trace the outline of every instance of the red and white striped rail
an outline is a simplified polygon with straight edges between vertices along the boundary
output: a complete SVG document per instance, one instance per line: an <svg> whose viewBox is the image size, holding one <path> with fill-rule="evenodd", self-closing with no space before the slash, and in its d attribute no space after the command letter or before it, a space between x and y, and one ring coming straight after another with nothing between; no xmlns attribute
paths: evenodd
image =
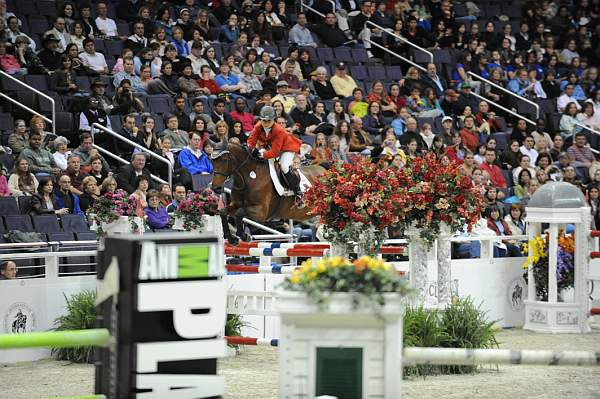
<svg viewBox="0 0 600 399"><path fill-rule="evenodd" d="M241 273L264 274L292 274L295 269L300 268L297 266L281 266L277 265L265 266L248 265L230 264L226 264L225 267L228 272Z"/></svg>
<svg viewBox="0 0 600 399"><path fill-rule="evenodd" d="M233 345L244 345L259 346L263 346L278 347L278 339L274 338L255 338L251 337L231 336L226 336L224 337L228 344Z"/></svg>
<svg viewBox="0 0 600 399"><path fill-rule="evenodd" d="M225 255L250 256L282 256L317 257L325 255L330 248L330 243L279 243L257 242L242 242L235 246L225 244ZM404 247L398 246L382 246L378 252L383 255L401 255L406 252Z"/></svg>

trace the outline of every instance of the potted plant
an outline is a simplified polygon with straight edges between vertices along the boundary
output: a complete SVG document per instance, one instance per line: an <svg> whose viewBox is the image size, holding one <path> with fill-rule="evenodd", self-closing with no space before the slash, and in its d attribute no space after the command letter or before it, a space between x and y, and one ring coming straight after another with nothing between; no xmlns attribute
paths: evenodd
<svg viewBox="0 0 600 399"><path fill-rule="evenodd" d="M185 199L179 203L174 215L174 222L173 229L188 231L203 231L218 232L219 229L222 229L220 220L216 215L218 208L218 204L219 198L208 188L200 192L190 192Z"/></svg>
<svg viewBox="0 0 600 399"><path fill-rule="evenodd" d="M528 283L528 272L529 264L532 268L535 282L537 300L542 301L548 301L548 279L549 267L548 244L546 240L541 235L537 235L527 243L523 245L523 251L528 253L528 257L523 266L525 270L523 276ZM556 272L557 276L558 302L565 302L573 300L573 294L575 273L574 266L574 239L573 235L566 235L561 229L558 236L557 261L557 268Z"/></svg>
<svg viewBox="0 0 600 399"><path fill-rule="evenodd" d="M144 230L144 220L136 215L136 200L128 195L124 190L119 189L112 193L108 192L103 195L94 202L87 212L88 217L94 222L98 234L103 235L111 233L132 233L141 234Z"/></svg>

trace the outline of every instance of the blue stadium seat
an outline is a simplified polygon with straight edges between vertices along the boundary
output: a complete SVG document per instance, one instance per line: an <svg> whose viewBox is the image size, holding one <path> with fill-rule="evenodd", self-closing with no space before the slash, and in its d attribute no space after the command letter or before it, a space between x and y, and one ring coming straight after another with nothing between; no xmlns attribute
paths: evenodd
<svg viewBox="0 0 600 399"><path fill-rule="evenodd" d="M10 196L6 196L8 197L0 197L0 215L16 215L20 214L17 202L14 197Z"/></svg>
<svg viewBox="0 0 600 399"><path fill-rule="evenodd" d="M19 230L23 232L34 232L33 226L30 215L5 215L4 218L6 225L7 230Z"/></svg>
<svg viewBox="0 0 600 399"><path fill-rule="evenodd" d="M65 232L74 232L72 233L88 232L90 231L88 225L86 218L82 215L68 214L66 215L61 215L60 219L62 226L62 230Z"/></svg>
<svg viewBox="0 0 600 399"><path fill-rule="evenodd" d="M28 33L35 34L42 34L49 29L50 25L46 17L42 15L29 16L28 22L29 28Z"/></svg>
<svg viewBox="0 0 600 399"><path fill-rule="evenodd" d="M374 65L372 66L371 66L367 69L369 74L370 78L374 80L385 80L387 79L386 72L384 67L379 65Z"/></svg>
<svg viewBox="0 0 600 399"><path fill-rule="evenodd" d="M54 1L40 0L38 1L37 2L37 7L40 15L46 16L51 19L55 18L58 14L57 7L57 2Z"/></svg>
<svg viewBox="0 0 600 399"><path fill-rule="evenodd" d="M17 198L20 211L21 214L28 214L30 210L31 206L31 196L20 196Z"/></svg>
<svg viewBox="0 0 600 399"><path fill-rule="evenodd" d="M97 236L95 232L91 231L87 232L82 232L76 233L76 237L78 241L88 241L97 240Z"/></svg>
<svg viewBox="0 0 600 399"><path fill-rule="evenodd" d="M338 62L343 62L347 63L350 62L354 62L351 51L352 50L348 47L339 47L334 49L335 61Z"/></svg>
<svg viewBox="0 0 600 399"><path fill-rule="evenodd" d="M402 79L403 75L400 66L385 66L385 71L388 79L395 81L398 81Z"/></svg>
<svg viewBox="0 0 600 399"><path fill-rule="evenodd" d="M367 70L364 66L360 65L356 66L350 66L349 69L349 73L353 78L356 81L362 81L368 78L368 75Z"/></svg>
<svg viewBox="0 0 600 399"><path fill-rule="evenodd" d="M321 48L317 48L317 53L318 57L321 61L326 63L335 62L336 60L335 56L332 49L327 47L323 47Z"/></svg>
<svg viewBox="0 0 600 399"><path fill-rule="evenodd" d="M32 218L34 227L36 232L43 233L56 233L60 232L60 226L57 217L54 215L34 215Z"/></svg>
<svg viewBox="0 0 600 399"><path fill-rule="evenodd" d="M48 79L48 75L29 75L29 74L25 76L25 83L26 83L31 86L40 91L45 92L49 91Z"/></svg>
<svg viewBox="0 0 600 399"><path fill-rule="evenodd" d="M74 233L66 232L60 232L56 233L48 233L47 236L47 240L50 241L75 241Z"/></svg>
<svg viewBox="0 0 600 399"><path fill-rule="evenodd" d="M354 61L355 62L363 64L370 62L369 61L369 57L366 49L362 48L354 48L350 50Z"/></svg>

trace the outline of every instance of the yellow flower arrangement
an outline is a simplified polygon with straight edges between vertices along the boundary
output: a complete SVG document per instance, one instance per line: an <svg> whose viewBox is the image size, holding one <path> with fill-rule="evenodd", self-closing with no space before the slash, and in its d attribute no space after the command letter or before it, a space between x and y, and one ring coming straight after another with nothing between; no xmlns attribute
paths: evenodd
<svg viewBox="0 0 600 399"><path fill-rule="evenodd" d="M315 262L309 259L293 272L283 283L283 287L289 290L305 292L320 305L324 305L328 293L337 292L347 292L358 293L379 304L383 304L383 293L397 292L403 294L409 293L408 283L392 266L381 259L365 256L353 261L340 257L325 258Z"/></svg>

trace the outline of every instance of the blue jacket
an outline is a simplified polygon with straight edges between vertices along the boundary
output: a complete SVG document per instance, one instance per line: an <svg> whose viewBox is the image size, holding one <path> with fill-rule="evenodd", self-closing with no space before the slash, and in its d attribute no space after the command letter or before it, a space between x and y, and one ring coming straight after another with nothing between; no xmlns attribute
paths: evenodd
<svg viewBox="0 0 600 399"><path fill-rule="evenodd" d="M208 157L204 152L201 152L199 158L191 151L189 147L185 147L179 154L178 158L179 164L185 169L192 175L204 173L209 173L209 174L213 172L213 167L212 163Z"/></svg>
<svg viewBox="0 0 600 399"><path fill-rule="evenodd" d="M161 229L166 228L169 222L169 216L165 207L160 206L155 210L149 207L145 208L144 212L147 217L146 221L149 226L154 229Z"/></svg>
<svg viewBox="0 0 600 399"><path fill-rule="evenodd" d="M84 214L80 207L79 201L79 197L75 194L72 193L64 194L58 189L55 194L55 202L59 209L68 208L71 214L78 214L82 215ZM71 203L72 207L67 206L65 199L66 195L71 196Z"/></svg>

